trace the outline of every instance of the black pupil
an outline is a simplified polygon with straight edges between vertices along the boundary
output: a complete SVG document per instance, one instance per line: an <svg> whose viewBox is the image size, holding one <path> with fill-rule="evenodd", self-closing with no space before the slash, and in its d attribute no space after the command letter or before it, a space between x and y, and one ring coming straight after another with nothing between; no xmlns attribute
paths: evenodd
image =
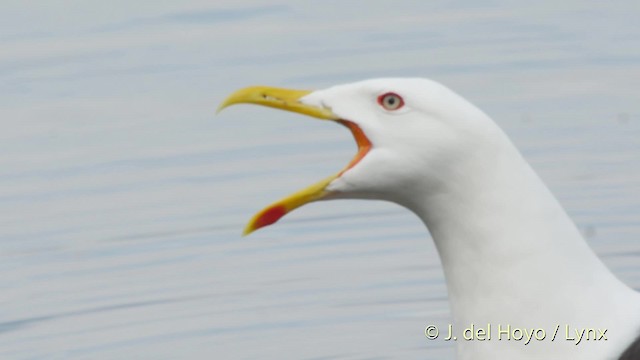
<svg viewBox="0 0 640 360"><path fill-rule="evenodd" d="M387 101L388 105L393 106L395 103L396 99L394 97L390 96L388 98L387 96Z"/></svg>

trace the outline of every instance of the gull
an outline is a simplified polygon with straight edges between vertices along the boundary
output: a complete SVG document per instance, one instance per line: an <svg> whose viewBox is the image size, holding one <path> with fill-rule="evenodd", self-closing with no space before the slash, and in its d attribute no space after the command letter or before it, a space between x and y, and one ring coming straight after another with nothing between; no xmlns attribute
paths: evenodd
<svg viewBox="0 0 640 360"><path fill-rule="evenodd" d="M245 229L245 235L274 223L286 214L301 206L314 201L340 199L371 199L391 201L411 211L421 219L433 238L443 267L452 314L451 330L456 338L457 360L527 360L538 359L623 360L640 359L640 294L616 278L593 252L561 205L506 135L488 115L448 88L432 80L417 78L382 78L341 85L315 91L256 86L237 90L223 102L218 110L240 103L255 104L303 114L344 125L352 132L358 147L357 154L342 171L274 203L255 215Z"/></svg>

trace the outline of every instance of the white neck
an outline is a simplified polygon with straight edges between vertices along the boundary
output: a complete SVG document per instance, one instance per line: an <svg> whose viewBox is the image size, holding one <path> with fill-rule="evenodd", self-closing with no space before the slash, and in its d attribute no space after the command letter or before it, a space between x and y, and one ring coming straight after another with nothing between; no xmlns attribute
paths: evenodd
<svg viewBox="0 0 640 360"><path fill-rule="evenodd" d="M584 241L580 233L558 202L504 134L499 130L499 139L488 146L477 148L440 175L441 182L430 181L429 187L404 204L419 216L431 232L443 265L454 318L454 327L461 329L474 324L500 323L523 328L546 327L547 334L555 324L589 327L614 327L622 321L640 329L640 303L631 290L614 277ZM457 342L461 354L478 359L490 358L493 346L485 342ZM524 348L523 344L511 342L510 347ZM629 340L618 335L621 344ZM633 321L628 320L629 312L633 312ZM609 329L609 335L614 332L618 329ZM528 354L536 354L530 348Z"/></svg>

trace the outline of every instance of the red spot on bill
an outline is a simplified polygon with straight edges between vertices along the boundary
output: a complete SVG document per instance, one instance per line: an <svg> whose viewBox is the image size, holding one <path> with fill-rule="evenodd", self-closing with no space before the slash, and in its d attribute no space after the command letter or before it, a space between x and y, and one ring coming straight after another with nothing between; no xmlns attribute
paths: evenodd
<svg viewBox="0 0 640 360"><path fill-rule="evenodd" d="M276 222L288 212L285 207L281 205L276 205L265 210L255 221L253 225L253 231L258 229L272 224Z"/></svg>

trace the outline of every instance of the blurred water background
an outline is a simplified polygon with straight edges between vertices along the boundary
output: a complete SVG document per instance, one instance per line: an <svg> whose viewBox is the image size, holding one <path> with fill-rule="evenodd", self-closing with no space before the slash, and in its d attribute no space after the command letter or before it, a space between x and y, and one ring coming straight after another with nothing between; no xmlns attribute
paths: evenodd
<svg viewBox="0 0 640 360"><path fill-rule="evenodd" d="M215 107L229 92L243 86L261 84L311 89L380 76L420 76L442 81L488 112L507 132L571 214L595 250L622 280L640 289L640 31L637 1L602 2L569 0L525 2L493 1L434 2L418 1L156 1L152 2L55 0L38 2L3 0L0 11L0 359L453 359L452 344L424 339L424 326L449 322L446 289L435 249L423 225L403 208L383 202L337 201L312 204L286 217L277 225L241 239L243 223L263 206L341 169L356 152L350 133L339 126L265 108L237 106L214 118Z"/></svg>

